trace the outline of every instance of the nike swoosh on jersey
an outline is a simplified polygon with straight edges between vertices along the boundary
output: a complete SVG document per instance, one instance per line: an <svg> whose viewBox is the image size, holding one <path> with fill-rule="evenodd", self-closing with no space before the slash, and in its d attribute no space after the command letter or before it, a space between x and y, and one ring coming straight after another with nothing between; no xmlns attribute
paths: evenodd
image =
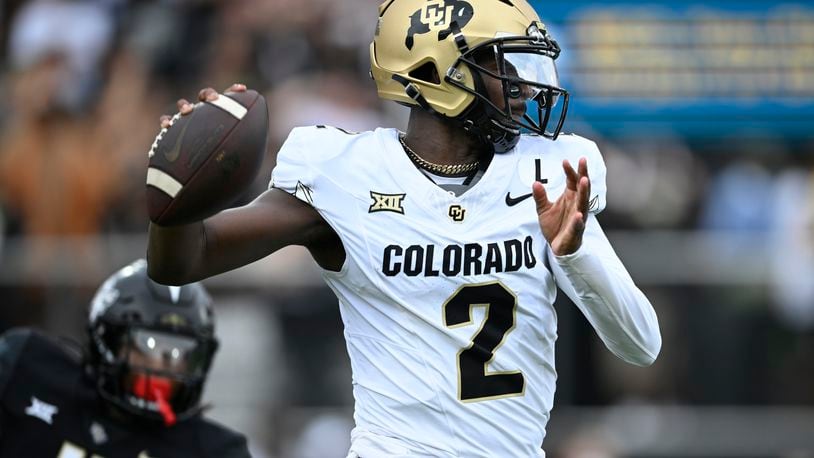
<svg viewBox="0 0 814 458"><path fill-rule="evenodd" d="M532 193L525 194L518 197L511 197L510 193L507 193L505 198L505 202L507 206L511 207L516 205L527 199L532 196Z"/></svg>

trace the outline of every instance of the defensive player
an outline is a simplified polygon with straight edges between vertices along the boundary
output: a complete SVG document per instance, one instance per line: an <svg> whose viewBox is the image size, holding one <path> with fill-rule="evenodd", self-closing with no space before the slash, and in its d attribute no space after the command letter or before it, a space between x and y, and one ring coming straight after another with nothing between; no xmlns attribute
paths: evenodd
<svg viewBox="0 0 814 458"><path fill-rule="evenodd" d="M12 329L0 339L0 457L110 458L185 457L250 457L244 436L202 418L199 401L208 370L217 348L210 296L199 283L174 288L157 284L147 277L145 260L139 260L115 273L98 290L91 305L89 327L89 346L86 356L62 342L30 329Z"/></svg>
<svg viewBox="0 0 814 458"><path fill-rule="evenodd" d="M645 366L654 362L662 344L655 312L615 254L595 217L605 206L605 165L595 144L581 136L560 134L569 94L559 86L554 61L561 51L526 0L389 0L382 4L371 51L371 68L380 96L412 107L407 133L385 128L356 134L325 126L295 128L279 152L270 188L248 206L223 212L202 222L174 227L150 226L149 274L161 282L182 283L221 273L264 257L285 245L304 245L324 271L324 278L339 300L353 373L356 424L348 457L539 457L554 396L556 320L553 304L558 286L577 304L610 351L629 363ZM198 96L202 101L218 98L216 91L207 88ZM194 107L181 99L180 113L189 113Z"/></svg>

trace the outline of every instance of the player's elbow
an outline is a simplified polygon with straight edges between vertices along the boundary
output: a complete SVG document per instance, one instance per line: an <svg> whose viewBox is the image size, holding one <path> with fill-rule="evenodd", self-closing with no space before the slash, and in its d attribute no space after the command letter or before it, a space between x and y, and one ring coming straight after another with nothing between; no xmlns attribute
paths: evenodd
<svg viewBox="0 0 814 458"><path fill-rule="evenodd" d="M662 344L662 340L659 330L656 329L648 335L644 336L637 346L637 351L630 354L624 359L629 363L641 367L647 367L652 365L656 360L660 352Z"/></svg>
<svg viewBox="0 0 814 458"><path fill-rule="evenodd" d="M650 366L655 362L657 358L657 354L643 354L637 356L633 358L628 359L627 362L633 365L640 367L646 367Z"/></svg>

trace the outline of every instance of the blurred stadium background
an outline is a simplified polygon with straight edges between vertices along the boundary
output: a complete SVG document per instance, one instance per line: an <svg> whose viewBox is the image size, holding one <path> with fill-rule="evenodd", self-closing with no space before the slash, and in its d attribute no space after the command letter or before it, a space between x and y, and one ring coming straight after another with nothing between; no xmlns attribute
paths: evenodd
<svg viewBox="0 0 814 458"><path fill-rule="evenodd" d="M609 167L609 207L599 218L631 273L651 299L660 317L664 341L662 355L651 369L627 366L607 352L569 301L560 300L559 391L545 447L551 457L814 457L814 5L807 1L779 3L764 0L532 2L564 48L560 64L562 84L571 91L573 103L565 129L598 140ZM32 324L60 334L82 338L86 306L97 284L112 270L145 253L146 214L143 188L146 160L160 114L173 112L177 97L193 98L201 86L224 88L236 80L266 93L271 108L270 155L254 191L265 189L275 152L292 126L320 122L358 131L380 125L404 127L407 112L393 103L379 103L368 75L368 46L375 23L377 0L2 0L0 22L0 328ZM246 433L257 457L327 458L344 456L352 423L350 374L335 300L304 250L287 249L249 267L206 281L218 301L219 335L223 344L207 392L215 418Z"/></svg>

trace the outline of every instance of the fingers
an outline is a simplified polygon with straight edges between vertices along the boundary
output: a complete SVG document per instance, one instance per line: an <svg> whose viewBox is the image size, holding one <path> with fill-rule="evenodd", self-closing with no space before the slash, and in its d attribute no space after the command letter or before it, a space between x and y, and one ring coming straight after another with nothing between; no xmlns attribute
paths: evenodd
<svg viewBox="0 0 814 458"><path fill-rule="evenodd" d="M192 112L194 107L190 102L185 99L181 98L176 103L178 111L181 115L186 115Z"/></svg>
<svg viewBox="0 0 814 458"><path fill-rule="evenodd" d="M581 211L586 214L587 214L589 207L589 202L591 190L591 185L590 178L588 174L587 158L582 157L579 161L578 167L580 179L578 193L578 197Z"/></svg>
<svg viewBox="0 0 814 458"><path fill-rule="evenodd" d="M590 190L590 180L588 175L587 158L581 157L578 163L578 172L575 171L568 160L563 160L563 167L566 175L567 189L577 192L577 209L584 214L588 213Z"/></svg>
<svg viewBox="0 0 814 458"><path fill-rule="evenodd" d="M538 215L546 211L552 204L548 199L547 194L545 188L542 183L535 181L532 185L532 194L534 199L536 203L537 211Z"/></svg>
<svg viewBox="0 0 814 458"><path fill-rule="evenodd" d="M577 190L577 206L578 210L584 214L587 214L589 209L590 181L587 177L583 176L580 179Z"/></svg>
<svg viewBox="0 0 814 458"><path fill-rule="evenodd" d="M579 180L579 176L573 168L567 159L563 161L563 169L566 175L566 185L569 190L576 191Z"/></svg>
<svg viewBox="0 0 814 458"><path fill-rule="evenodd" d="M587 159L583 157L579 159L578 168L580 178L581 177L588 177L588 172Z"/></svg>
<svg viewBox="0 0 814 458"><path fill-rule="evenodd" d="M216 100L219 96L218 92L214 89L210 87L200 90L197 97L200 102L210 102ZM194 109L195 105L183 98L181 98L176 103L178 111L182 116L190 114ZM227 92L244 92L248 89L244 84L236 83L230 86L227 90ZM160 118L160 124L162 128L169 128L171 124L171 117L168 115L162 115Z"/></svg>
<svg viewBox="0 0 814 458"><path fill-rule="evenodd" d="M578 160L578 172L574 170L570 163L567 159L563 160L563 168L566 174L569 184L573 184L575 189L580 177L589 177L588 172L587 159L583 157Z"/></svg>
<svg viewBox="0 0 814 458"><path fill-rule="evenodd" d="M216 100L219 96L216 90L210 87L207 87L198 92L198 100L202 102L210 102Z"/></svg>
<svg viewBox="0 0 814 458"><path fill-rule="evenodd" d="M187 115L193 111L194 105L185 99L183 98L177 100L176 105L179 115ZM162 129L168 129L172 124L172 116L164 114L160 116L159 121Z"/></svg>
<svg viewBox="0 0 814 458"><path fill-rule="evenodd" d="M198 100L202 102L210 102L216 100L219 96L218 92L214 89L210 87L207 87L198 92ZM234 83L224 92L245 92L247 89L246 85L239 83Z"/></svg>
<svg viewBox="0 0 814 458"><path fill-rule="evenodd" d="M160 118L160 124L162 129L170 128L171 124L171 117L168 115L162 115Z"/></svg>
<svg viewBox="0 0 814 458"><path fill-rule="evenodd" d="M245 92L247 89L246 85L239 83L234 83L224 92Z"/></svg>
<svg viewBox="0 0 814 458"><path fill-rule="evenodd" d="M588 187L587 191L589 195L590 193L590 189L591 185L590 178L588 174L588 170L587 159L583 157L584 158L580 158L579 165L579 172L580 176L585 178L587 179Z"/></svg>

